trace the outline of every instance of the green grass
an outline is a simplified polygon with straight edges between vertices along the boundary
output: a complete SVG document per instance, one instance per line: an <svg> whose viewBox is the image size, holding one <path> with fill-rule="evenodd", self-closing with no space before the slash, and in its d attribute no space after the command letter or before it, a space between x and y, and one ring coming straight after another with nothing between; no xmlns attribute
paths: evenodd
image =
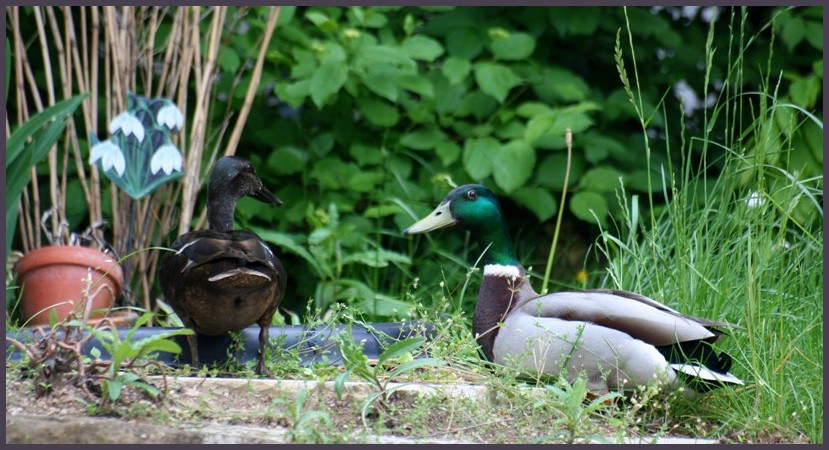
<svg viewBox="0 0 829 450"><path fill-rule="evenodd" d="M721 389L698 402L683 405L673 412L685 417L702 417L718 421L722 431L749 439L774 436L784 439L806 439L817 444L823 441L823 287L822 176L808 178L787 158L799 143L793 140L802 127L816 126L806 114L780 125L775 114L785 106L775 80L769 77L759 93L731 92L732 98L720 98L711 111L718 122L706 123L705 131L724 125L725 134L704 132L685 141L687 130L682 129L684 149L664 148L665 153L680 151L686 156L701 148L699 158L686 157L680 167L661 167L661 192L667 200L665 207L646 218L639 212L639 202L653 203L653 198L641 199L622 191L617 194L626 219L613 231L605 230L598 242L599 250L610 260L601 284L646 294L684 312L740 325L718 347L735 357L734 374L747 382L741 389ZM715 179L705 177L709 166L720 166L721 175ZM732 74L738 73L741 48L737 48ZM749 108L753 121L738 120ZM637 91L630 90L631 100L636 103ZM642 114L643 127L648 122Z"/></svg>
<svg viewBox="0 0 829 450"><path fill-rule="evenodd" d="M662 207L653 195L633 195L620 187L617 197L623 220L602 231L595 248L608 262L588 287L610 287L642 293L686 313L738 325L717 346L735 359L732 373L747 382L742 388L722 388L695 400L672 398L659 414L651 407L640 410L649 429L664 427L699 436L724 436L733 441L823 442L823 263L822 176L816 176L794 156L806 143L797 136L823 128L821 121L792 102L780 88L780 79L767 73L762 87L741 86L742 71L758 69L742 67L742 55L755 38L742 35L741 18L731 17L730 27L741 30L728 47L716 50L711 38L706 44L705 96L709 93L714 51L729 51L729 66L720 71L728 76L715 104L706 111L701 130L693 131L682 122L681 129L660 131L680 134L682 146L658 148L647 133L656 114L667 115L663 102L650 111L641 103L632 35L621 30L617 45L617 60L623 84L639 116L648 157L642 164L660 175L653 180L652 191L666 199ZM468 272L449 293L443 283L433 305L453 305L445 312L470 311L479 273ZM523 382L505 368L496 367L494 375L477 371L485 363L473 361L477 356L466 346L464 351L449 350L457 358L445 357L450 364L462 362L469 370L510 391ZM666 152L668 161L680 159L679 165L651 166L651 153ZM599 420L634 425L638 418L618 412ZM451 279L459 279L455 266L467 264L437 249L453 272ZM541 286L544 277L531 270L534 286ZM450 347L473 337L455 334ZM550 263L536 272L549 273ZM471 322L471 317L454 317L458 320Z"/></svg>

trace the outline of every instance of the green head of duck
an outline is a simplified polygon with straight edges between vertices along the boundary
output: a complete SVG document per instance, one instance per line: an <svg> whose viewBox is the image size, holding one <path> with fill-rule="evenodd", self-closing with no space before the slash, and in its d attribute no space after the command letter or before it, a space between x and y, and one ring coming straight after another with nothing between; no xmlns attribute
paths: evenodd
<svg viewBox="0 0 829 450"><path fill-rule="evenodd" d="M424 233L446 227L457 226L468 230L483 248L489 247L484 256L486 263L510 266L519 266L506 226L500 205L495 195L483 185L467 184L453 189L444 199L435 210L405 230L404 234L408 235Z"/></svg>

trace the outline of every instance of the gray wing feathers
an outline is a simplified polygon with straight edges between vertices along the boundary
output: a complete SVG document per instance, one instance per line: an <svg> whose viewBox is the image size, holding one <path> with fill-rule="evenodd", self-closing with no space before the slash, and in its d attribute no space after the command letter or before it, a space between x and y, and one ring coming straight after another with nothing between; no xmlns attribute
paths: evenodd
<svg viewBox="0 0 829 450"><path fill-rule="evenodd" d="M653 300L642 297L648 301L603 291L586 291L582 292L559 292L528 301L520 306L522 312L542 317L551 317L588 322L619 330L653 345L669 345L679 342L698 340L717 336L703 324L679 313Z"/></svg>

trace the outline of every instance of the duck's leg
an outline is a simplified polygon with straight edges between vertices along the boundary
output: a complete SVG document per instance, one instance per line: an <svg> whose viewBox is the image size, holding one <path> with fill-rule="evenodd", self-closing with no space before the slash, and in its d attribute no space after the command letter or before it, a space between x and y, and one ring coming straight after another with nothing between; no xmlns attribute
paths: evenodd
<svg viewBox="0 0 829 450"><path fill-rule="evenodd" d="M265 364L266 346L269 340L269 330L270 320L257 322L260 327L259 340L259 357L255 372L260 375L269 375L269 371L266 369Z"/></svg>
<svg viewBox="0 0 829 450"><path fill-rule="evenodd" d="M191 366L195 368L199 368L200 364L199 363L199 356L197 346L197 338L196 334L190 334L192 335L187 335L187 339L188 345L190 351L191 359Z"/></svg>

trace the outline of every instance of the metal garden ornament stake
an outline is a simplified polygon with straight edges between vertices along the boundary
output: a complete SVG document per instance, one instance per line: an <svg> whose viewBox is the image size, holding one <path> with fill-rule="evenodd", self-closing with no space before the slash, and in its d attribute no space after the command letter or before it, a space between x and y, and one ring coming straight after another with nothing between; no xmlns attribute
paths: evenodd
<svg viewBox="0 0 829 450"><path fill-rule="evenodd" d="M128 218L128 228L123 242L117 244L118 253L123 255L132 250L131 246L134 236L134 218L137 214L136 201L148 195L165 183L182 177L182 154L172 141L172 134L177 133L183 128L184 116L175 103L165 98L149 99L127 91L127 110L114 118L109 125L110 138L101 142L95 134L90 134L90 142L91 146L89 163L98 167L106 176L131 197ZM125 264L125 272L129 272Z"/></svg>

